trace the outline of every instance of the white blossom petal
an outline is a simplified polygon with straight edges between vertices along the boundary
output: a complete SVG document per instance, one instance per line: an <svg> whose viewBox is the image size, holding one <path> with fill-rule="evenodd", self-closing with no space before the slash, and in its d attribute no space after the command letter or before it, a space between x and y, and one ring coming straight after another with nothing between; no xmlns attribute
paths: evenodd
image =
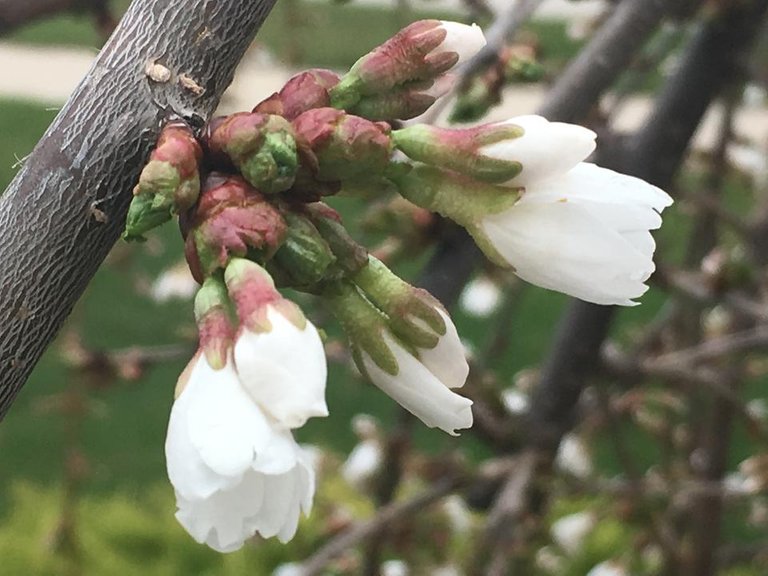
<svg viewBox="0 0 768 576"><path fill-rule="evenodd" d="M255 454L260 453L272 439L272 429L264 414L252 400L241 385L231 363L220 370L213 370L201 354L201 359L196 366L182 395L188 394L190 398L187 410L187 424L191 441L203 461L215 472L225 476L235 476L241 474L250 467Z"/></svg>
<svg viewBox="0 0 768 576"><path fill-rule="evenodd" d="M235 345L235 362L242 384L254 400L278 422L288 428L301 427L309 417L329 415L325 400L325 389L327 374L326 360L322 342L314 325L308 320L303 330L299 329L274 308L267 305L267 317L272 325L271 331L264 333L256 333L246 329L242 330Z"/></svg>
<svg viewBox="0 0 768 576"><path fill-rule="evenodd" d="M633 305L632 299L642 295L648 288L644 283L655 269L652 256L655 245L649 231L662 224L658 211L671 204L671 200L664 192L642 181L591 165L582 163L567 174L541 182L527 188L520 201L505 211L485 217L480 225L494 247L514 269L518 276L531 283L599 304Z"/></svg>
<svg viewBox="0 0 768 576"><path fill-rule="evenodd" d="M446 30L447 36L440 45L433 50L433 52L456 52L459 56L458 65L470 59L486 45L486 40L480 27L477 24L467 25L451 21L441 21L441 26Z"/></svg>
<svg viewBox="0 0 768 576"><path fill-rule="evenodd" d="M482 155L503 160L519 162L522 166L522 171L505 184L511 186L527 186L566 173L588 157L594 151L596 135L593 131L577 125L555 122L550 122L541 116L527 115L510 119L500 124L509 124L521 127L525 131L522 136L482 147L480 151Z"/></svg>
<svg viewBox="0 0 768 576"><path fill-rule="evenodd" d="M430 427L437 427L452 435L456 435L455 430L471 427L473 419L471 409L472 401L453 392L417 359L401 346L392 336L385 332L381 336L392 352L400 368L396 375L392 375L379 368L366 352L362 353L363 365L372 382Z"/></svg>
<svg viewBox="0 0 768 576"><path fill-rule="evenodd" d="M436 346L432 349L418 348L419 359L424 366L447 387L451 389L461 387L465 384L469 371L469 366L466 359L465 350L456 328L449 315L441 309L436 308L446 324L446 333L440 337Z"/></svg>
<svg viewBox="0 0 768 576"><path fill-rule="evenodd" d="M213 370L200 353L184 390L173 406L166 447L169 476L176 490L177 504L177 519L196 540L220 552L229 552L239 549L246 540L258 532L264 537L276 536L285 542L294 535L302 510L306 513L310 510L315 488L314 472L305 453L294 441L289 431L277 427L261 410L240 384L231 363L221 370Z"/></svg>
<svg viewBox="0 0 768 576"><path fill-rule="evenodd" d="M380 443L374 439L369 439L361 442L355 446L343 464L340 471L342 476L347 483L359 489L363 489L366 483L372 479L378 472L382 462L382 451Z"/></svg>

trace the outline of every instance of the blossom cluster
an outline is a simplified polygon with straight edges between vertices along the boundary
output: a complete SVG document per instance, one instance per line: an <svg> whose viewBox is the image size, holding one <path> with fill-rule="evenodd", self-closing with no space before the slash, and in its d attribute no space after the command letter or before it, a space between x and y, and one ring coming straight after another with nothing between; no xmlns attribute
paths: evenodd
<svg viewBox="0 0 768 576"><path fill-rule="evenodd" d="M353 239L325 197L362 190L395 191L418 206L441 214L465 227L488 257L530 282L600 304L629 304L644 292L652 267L653 240L649 231L660 226L659 212L672 202L665 193L644 182L584 163L595 147L594 132L530 115L468 129L447 129L418 124L395 128L427 110L451 82L450 70L482 48L485 41L479 27L427 19L412 24L362 58L343 76L324 69L300 73L250 111L213 119L200 135L180 120L167 123L135 189L126 224L126 239L141 239L147 231L177 215L184 239L187 264L201 287L194 300L200 347L178 381L166 442L168 474L176 492L179 521L195 539L225 553L237 549L254 534L288 540L294 535L301 515L310 511L315 483L312 459L292 436L309 418L326 416L326 362L321 335L296 304L282 295L278 288L290 288L315 295L328 306L347 335L352 356L362 374L426 424L452 434L472 426L472 401L458 394L470 371L461 341L448 312L430 293L406 283Z"/></svg>

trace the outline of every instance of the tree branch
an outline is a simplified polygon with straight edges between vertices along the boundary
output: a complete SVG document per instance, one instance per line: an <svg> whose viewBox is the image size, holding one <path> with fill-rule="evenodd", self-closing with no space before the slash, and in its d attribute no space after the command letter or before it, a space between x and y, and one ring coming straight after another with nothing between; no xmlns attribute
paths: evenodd
<svg viewBox="0 0 768 576"><path fill-rule="evenodd" d="M0 199L0 352L0 418L5 414L36 363L122 231L132 189L156 139L163 118L178 115L197 128L209 118L232 79L235 68L276 0L216 2L209 0L134 0L125 16L83 80ZM171 73L167 82L157 82L147 75L147 66L156 61ZM192 90L188 81L180 83L183 74L201 88Z"/></svg>
<svg viewBox="0 0 768 576"><path fill-rule="evenodd" d="M667 82L651 117L625 150L604 157L604 165L644 179L663 188L668 187L708 106L737 73L739 63L758 32L768 1L761 0L735 7L720 18L710 19L700 29L686 50L677 73ZM572 412L587 378L598 363L599 351L613 319L615 308L573 301L561 320L552 350L542 372L542 378L532 397L530 419L531 443L551 451L555 450L563 434L570 428Z"/></svg>
<svg viewBox="0 0 768 576"><path fill-rule="evenodd" d="M43 18L50 17L63 12L90 11L96 16L101 28L108 27L109 13L108 0L0 0L0 36L5 35L22 26Z"/></svg>

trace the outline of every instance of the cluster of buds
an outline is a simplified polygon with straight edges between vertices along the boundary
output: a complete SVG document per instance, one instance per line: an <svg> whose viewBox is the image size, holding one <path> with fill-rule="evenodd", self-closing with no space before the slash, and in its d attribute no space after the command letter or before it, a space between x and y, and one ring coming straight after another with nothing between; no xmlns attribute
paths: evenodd
<svg viewBox="0 0 768 576"><path fill-rule="evenodd" d="M178 213L189 268L201 287L194 302L201 346L179 380L166 443L169 476L177 492L178 519L196 539L224 552L237 549L253 534L287 540L294 535L301 512L308 512L314 490L314 471L291 433L310 418L328 415L325 402L326 362L320 335L296 304L283 297L276 287L288 287L316 295L329 306L346 332L357 368L372 382L427 424L453 434L472 425L471 401L455 392L464 385L469 369L457 330L443 306L430 294L407 284L353 240L327 199L342 190L393 190L423 209L436 212L466 227L489 258L535 283L599 303L627 304L646 289L644 282L652 270L653 242L648 231L660 225L659 211L671 201L666 194L645 183L582 162L594 149L594 134L583 128L527 116L462 131L416 125L396 130L392 122L420 114L435 102L435 88L449 81L451 69L474 54L485 42L478 27L427 19L414 23L358 61L345 76L322 70L302 72L252 110L212 120L197 141L189 127L172 122L165 127L137 188L126 226L126 238L134 239Z"/></svg>

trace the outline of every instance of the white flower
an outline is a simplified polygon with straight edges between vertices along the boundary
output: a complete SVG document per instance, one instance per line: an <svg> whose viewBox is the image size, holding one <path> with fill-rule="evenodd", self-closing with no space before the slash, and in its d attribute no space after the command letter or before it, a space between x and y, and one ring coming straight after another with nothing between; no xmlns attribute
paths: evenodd
<svg viewBox="0 0 768 576"><path fill-rule="evenodd" d="M380 442L374 439L367 439L357 444L346 459L341 468L341 474L345 481L351 485L359 489L364 489L366 485L378 472L382 461L382 452Z"/></svg>
<svg viewBox="0 0 768 576"><path fill-rule="evenodd" d="M566 552L572 555L578 552L587 536L592 530L597 522L595 518L590 512L579 512L562 517L555 521L552 525L550 530L554 541Z"/></svg>
<svg viewBox="0 0 768 576"><path fill-rule="evenodd" d="M620 565L612 561L605 561L594 566L587 574L587 576L626 576L627 574L626 570Z"/></svg>
<svg viewBox="0 0 768 576"><path fill-rule="evenodd" d="M529 396L523 392L514 387L503 389L500 395L502 404L509 414L514 415L522 415L528 410L530 403Z"/></svg>
<svg viewBox="0 0 768 576"><path fill-rule="evenodd" d="M388 560L381 564L380 571L382 576L408 576L410 572L408 565L401 560Z"/></svg>
<svg viewBox="0 0 768 576"><path fill-rule="evenodd" d="M192 276L188 266L185 262L181 262L165 270L160 274L152 285L150 291L152 299L157 302L162 303L176 298L187 300L192 298L195 294L199 287L197 283Z"/></svg>
<svg viewBox="0 0 768 576"><path fill-rule="evenodd" d="M578 478L586 478L592 474L593 468L590 454L587 447L581 438L572 433L566 435L562 440L560 444L556 455L555 462L556 467L560 470L568 473Z"/></svg>
<svg viewBox="0 0 768 576"><path fill-rule="evenodd" d="M644 283L655 269L652 259L655 243L649 231L658 228L661 223L660 212L672 203L671 198L663 191L639 179L624 175L586 163L581 163L565 174L537 182L527 187L519 201L505 211L485 216L480 223L482 231L501 257L514 268L517 275L528 282L598 304L634 305L632 299L640 296L648 289Z"/></svg>
<svg viewBox="0 0 768 576"><path fill-rule="evenodd" d="M479 276L468 283L464 289L460 297L460 304L463 310L469 315L482 318L488 317L497 309L501 299L501 292L497 284L486 276Z"/></svg>
<svg viewBox="0 0 768 576"><path fill-rule="evenodd" d="M512 118L504 122L496 124L497 126L512 125L522 128L524 132L522 136L505 140L481 147L477 154L500 160L519 162L522 166L522 171L505 184L511 186L526 186L567 172L588 157L595 149L596 134L589 129L576 125L557 122L550 122L541 116L527 115Z"/></svg>
<svg viewBox="0 0 768 576"><path fill-rule="evenodd" d="M165 447L169 479L175 488L178 509L176 517L195 540L221 552L229 552L239 549L247 539L258 533L265 538L276 536L283 542L290 540L295 533L301 512L307 514L310 510L315 487L314 471L290 433L277 427L262 411L241 385L230 359L222 370L214 370L200 352L182 376L188 380L179 385L180 393L172 408Z"/></svg>
<svg viewBox="0 0 768 576"><path fill-rule="evenodd" d="M234 347L234 360L243 386L260 407L283 426L290 428L300 427L311 417L328 415L325 394L327 371L325 354L321 339L314 325L306 319L303 328L299 328L269 303L266 307L266 317L271 326L268 332L255 332L243 327L239 333Z"/></svg>
<svg viewBox="0 0 768 576"><path fill-rule="evenodd" d="M486 40L480 27L477 24L467 25L451 21L441 21L441 26L447 33L445 38L439 46L432 50L432 53L451 52L456 52L459 56L458 65L470 59L486 45Z"/></svg>
<svg viewBox="0 0 768 576"><path fill-rule="evenodd" d="M472 401L452 392L451 388L463 385L468 369L463 353L458 355L452 352L456 345L447 342L441 346L442 341L431 351L418 350L419 354L426 354L426 359L419 360L407 350L390 334L385 330L382 334L382 339L391 352L398 365L398 372L393 375L380 368L364 350L361 355L364 368L372 382L430 427L437 427L455 436L455 430L471 427L473 419L471 409Z"/></svg>

